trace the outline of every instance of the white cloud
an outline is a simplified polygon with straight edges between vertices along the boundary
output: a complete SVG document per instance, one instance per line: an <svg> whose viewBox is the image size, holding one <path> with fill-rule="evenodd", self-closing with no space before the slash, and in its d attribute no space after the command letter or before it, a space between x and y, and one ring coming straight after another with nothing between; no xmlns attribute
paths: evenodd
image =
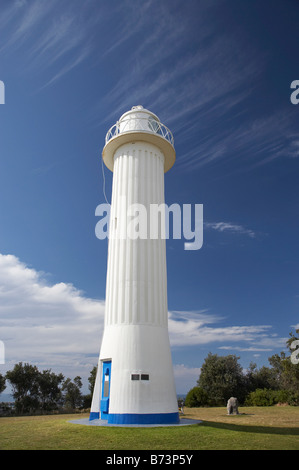
<svg viewBox="0 0 299 470"><path fill-rule="evenodd" d="M206 310L195 312L169 312L169 330L170 342L173 347L191 346L213 344L213 347L225 349L252 350L252 351L261 350L265 350L270 351L285 344L285 338L279 338L271 333L272 325L218 326L214 326L224 320L222 317L210 314ZM226 343L240 343L231 347L227 347Z"/></svg>
<svg viewBox="0 0 299 470"><path fill-rule="evenodd" d="M219 349L226 350L232 351L230 350L243 351L249 351L253 352L262 351L266 352L268 351L272 351L272 348L268 348L252 347L244 347L226 346L221 346L217 348ZM258 355L253 355L256 356L260 356Z"/></svg>
<svg viewBox="0 0 299 470"><path fill-rule="evenodd" d="M205 222L204 225L206 228L210 228L217 231L222 232L228 232L247 235L251 238L255 238L256 235L254 231L246 228L241 225L228 222Z"/></svg>
<svg viewBox="0 0 299 470"><path fill-rule="evenodd" d="M85 371L88 373L98 360L91 359L99 350L99 346L102 330L104 314L104 301L88 298L71 284L62 282L52 285L46 283L44 273L40 273L22 263L18 258L12 255L0 255L0 314L1 340L5 343L6 365L8 369L18 362L32 362L42 369L50 368L60 371L62 367L71 374L77 369L79 374Z"/></svg>
<svg viewBox="0 0 299 470"><path fill-rule="evenodd" d="M11 2L9 6L5 11L4 18L2 22L2 27L13 27L11 34L9 34L8 38L2 46L0 51L11 51L13 47L17 48L22 46L24 42L30 37L33 28L49 15L50 9L50 4L44 4L34 1L28 5L23 2Z"/></svg>
<svg viewBox="0 0 299 470"><path fill-rule="evenodd" d="M195 367L189 367L184 364L175 364L173 370L174 368L174 375L176 386L177 394L184 393L189 390L195 386L201 372L201 368Z"/></svg>
<svg viewBox="0 0 299 470"><path fill-rule="evenodd" d="M126 42L135 38L134 53L128 55L123 73L126 78L120 77L102 99L113 111L113 115L105 115L105 121L117 117L133 105L139 103L162 112L167 113L167 123L175 133L192 126L197 135L201 127L198 120L190 122L191 113L200 111L202 117L207 110L215 107L218 118L221 112L227 113L236 103L236 94L238 104L253 90L246 87L246 80L255 78L260 74L261 66L256 55L246 47L246 53L232 31L229 32L215 21L215 9L220 1L200 4L200 12L196 19L196 35L192 34L195 26L193 17L188 15L182 5L171 7L162 3L146 2L136 7L125 3L120 26L115 33L113 45L106 50L117 60L117 55ZM221 70L221 85L219 81L219 70ZM133 14L135 19L132 25L131 19ZM186 161L184 154L181 161ZM98 110L95 114L98 121ZM159 115L163 120L166 116ZM101 108L102 102L97 107ZM206 139L204 133L202 139Z"/></svg>
<svg viewBox="0 0 299 470"><path fill-rule="evenodd" d="M47 82L40 89L55 82L74 68L80 65L90 54L95 48L91 39L101 20L102 12L101 7L97 11L91 10L90 5L76 5L70 2L63 5L57 0L46 2L38 0L31 0L30 2L20 1L12 1L1 14L0 25L6 34L6 39L0 48L0 53L11 56L21 50L24 61L15 60L22 68L22 74L37 75L47 70ZM110 14L106 12L106 20Z"/></svg>

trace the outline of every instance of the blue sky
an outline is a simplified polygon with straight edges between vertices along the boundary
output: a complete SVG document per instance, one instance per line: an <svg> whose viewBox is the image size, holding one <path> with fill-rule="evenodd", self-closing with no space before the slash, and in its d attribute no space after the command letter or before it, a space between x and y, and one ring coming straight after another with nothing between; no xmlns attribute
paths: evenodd
<svg viewBox="0 0 299 470"><path fill-rule="evenodd" d="M6 362L0 369L1 374L20 361L34 363L41 369L49 368L70 377L81 375L85 381L98 358L103 324L107 254L107 242L95 237L95 208L104 201L101 156L106 132L124 112L140 104L154 112L173 133L177 157L176 165L165 175L165 197L168 204L204 204L204 243L199 251L184 251L184 240L167 240L169 328L177 391L185 394L196 382L204 359L210 351L220 355L237 354L244 369L253 361L259 366L268 365L268 357L283 350L289 333L299 322L298 227L299 107L291 103L291 81L299 79L298 50L298 25L299 3L295 0L242 0L146 0L59 0L2 0L0 7L0 79L5 83L5 104L0 106L0 326L0 340L5 343ZM105 168L106 192L110 200L112 173Z"/></svg>

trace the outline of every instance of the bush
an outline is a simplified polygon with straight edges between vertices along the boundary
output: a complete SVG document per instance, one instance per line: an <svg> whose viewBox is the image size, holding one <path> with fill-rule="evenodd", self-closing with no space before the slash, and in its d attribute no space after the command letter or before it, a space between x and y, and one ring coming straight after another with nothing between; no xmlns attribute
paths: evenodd
<svg viewBox="0 0 299 470"><path fill-rule="evenodd" d="M264 388L265 389L257 389L249 394L246 399L245 404L251 406L272 406L274 403L274 394L275 392L273 390Z"/></svg>
<svg viewBox="0 0 299 470"><path fill-rule="evenodd" d="M278 391L273 391L274 401L276 403L287 403L289 404L291 396L291 394L289 391L285 390L276 390Z"/></svg>
<svg viewBox="0 0 299 470"><path fill-rule="evenodd" d="M295 406L299 406L299 392L292 392L290 395L289 401L289 405Z"/></svg>
<svg viewBox="0 0 299 470"><path fill-rule="evenodd" d="M274 392L274 395L275 403L285 403L292 406L298 406L299 404L299 392L295 392L288 390L279 390Z"/></svg>
<svg viewBox="0 0 299 470"><path fill-rule="evenodd" d="M209 403L208 395L206 391L203 388L196 386L189 391L186 397L185 404L188 407L194 407L207 406Z"/></svg>
<svg viewBox="0 0 299 470"><path fill-rule="evenodd" d="M245 405L250 406L271 406L280 403L286 403L295 406L299 405L299 392L293 392L286 390L274 390L263 388L265 389L257 389L249 394L246 399Z"/></svg>

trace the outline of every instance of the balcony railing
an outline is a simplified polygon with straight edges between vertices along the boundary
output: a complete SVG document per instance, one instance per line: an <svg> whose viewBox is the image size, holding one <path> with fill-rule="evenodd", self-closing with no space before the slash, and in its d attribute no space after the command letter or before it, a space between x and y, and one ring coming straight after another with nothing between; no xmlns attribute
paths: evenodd
<svg viewBox="0 0 299 470"><path fill-rule="evenodd" d="M105 142L106 144L113 138L121 134L129 132L143 132L154 133L161 136L165 139L174 147L174 141L173 136L170 130L163 124L152 117L140 117L132 115L126 118L119 121L110 128L106 135Z"/></svg>

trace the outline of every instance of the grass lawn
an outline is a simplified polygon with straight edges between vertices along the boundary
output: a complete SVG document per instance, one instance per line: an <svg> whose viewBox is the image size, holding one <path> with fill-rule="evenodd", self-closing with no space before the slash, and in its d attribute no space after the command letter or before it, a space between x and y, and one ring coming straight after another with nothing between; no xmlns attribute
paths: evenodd
<svg viewBox="0 0 299 470"><path fill-rule="evenodd" d="M86 426L70 423L69 420L84 418L88 415L58 415L48 416L0 418L0 450L7 450L152 450L294 450L299 450L299 407L240 407L240 415L232 416L227 416L225 408L185 408L185 418L201 419L202 423L189 426L174 427L140 428L127 428Z"/></svg>

